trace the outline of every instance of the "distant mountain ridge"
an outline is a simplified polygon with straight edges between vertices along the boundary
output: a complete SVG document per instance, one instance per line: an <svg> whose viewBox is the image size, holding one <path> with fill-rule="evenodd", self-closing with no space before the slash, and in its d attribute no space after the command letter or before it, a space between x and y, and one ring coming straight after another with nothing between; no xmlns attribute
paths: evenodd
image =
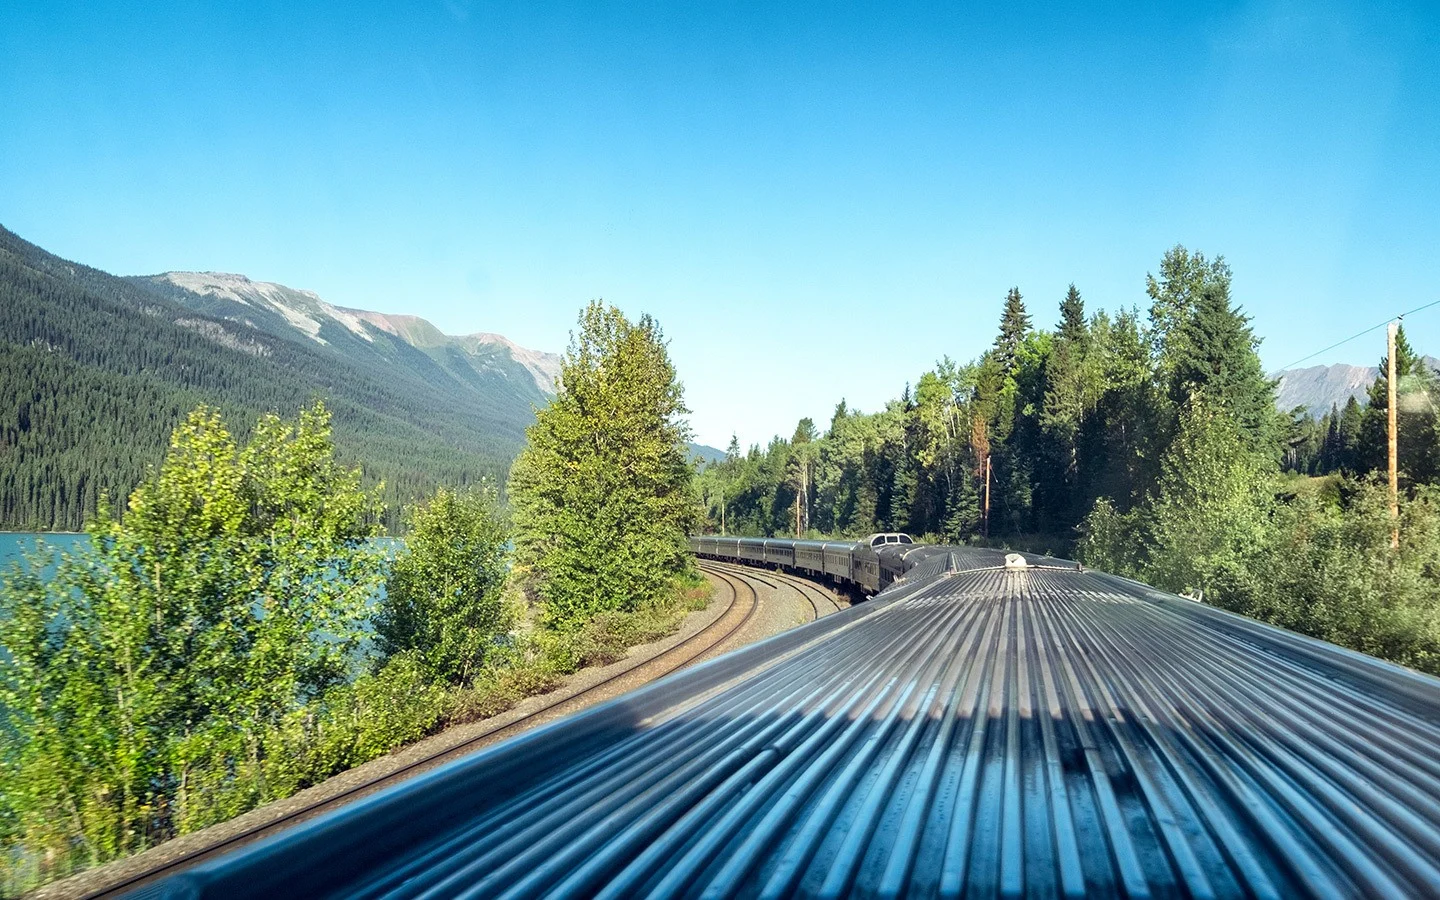
<svg viewBox="0 0 1440 900"><path fill-rule="evenodd" d="M1369 389L1379 374L1378 367L1335 364L1286 370L1272 373L1270 377L1278 380L1276 406L1286 412L1301 406L1317 418L1330 411L1332 405L1343 408L1352 395L1364 406L1367 402ZM1432 368L1440 368L1440 360L1427 356L1423 360Z"/></svg>
<svg viewBox="0 0 1440 900"><path fill-rule="evenodd" d="M1270 376L1277 379L1276 402L1278 408L1287 412L1297 407L1303 407L1314 416L1321 416L1330 410L1332 405L1342 408L1353 395L1363 405L1366 401L1368 389L1377 376L1378 368L1339 364L1324 366L1316 366L1280 371Z"/></svg>
<svg viewBox="0 0 1440 900"><path fill-rule="evenodd" d="M288 338L302 336L323 346L343 345L350 355L374 356L377 331L396 337L444 364L457 351L473 368L503 370L508 368L499 361L505 356L528 372L538 390L549 397L555 394L561 361L559 354L523 348L502 335L485 332L459 336L446 335L426 319L413 315L383 313L334 305L311 291L294 289L278 283L255 281L242 274L178 271L130 279L168 291L169 297L207 316L222 318Z"/></svg>
<svg viewBox="0 0 1440 900"><path fill-rule="evenodd" d="M383 483L388 526L397 528L399 507L439 485L502 484L536 410L551 398L559 357L522 348L495 334L448 337L423 319L348 309L311 293L237 275L198 272L121 278L56 256L0 227L0 528L27 530L76 529L92 514L102 496L121 501L161 458L171 429L199 403L218 407L240 435L268 410L291 416L321 396L333 412L335 443L343 460L362 465L368 484Z"/></svg>

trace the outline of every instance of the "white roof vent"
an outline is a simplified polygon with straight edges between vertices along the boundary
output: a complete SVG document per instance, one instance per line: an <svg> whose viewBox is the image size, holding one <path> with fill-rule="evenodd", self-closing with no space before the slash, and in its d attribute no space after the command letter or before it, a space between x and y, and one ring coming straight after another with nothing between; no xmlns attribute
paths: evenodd
<svg viewBox="0 0 1440 900"><path fill-rule="evenodd" d="M1005 558L1005 566L1006 570L1024 569L1028 568L1029 564L1023 555L1019 553L1008 553Z"/></svg>

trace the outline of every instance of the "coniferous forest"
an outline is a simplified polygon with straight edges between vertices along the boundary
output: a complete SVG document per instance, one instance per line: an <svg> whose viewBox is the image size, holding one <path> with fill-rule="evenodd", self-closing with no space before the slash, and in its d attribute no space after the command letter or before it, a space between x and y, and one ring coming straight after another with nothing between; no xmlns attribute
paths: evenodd
<svg viewBox="0 0 1440 900"><path fill-rule="evenodd" d="M332 409L336 443L342 459L362 466L367 484L383 483L383 525L395 531L402 504L429 494L437 485L502 484L536 406L546 399L536 390L507 393L467 384L443 374L416 349L377 331L389 354L413 357L411 366L363 367L318 344L306 345L182 307L143 280L123 279L60 259L0 228L0 530L79 530L103 496L123 500L162 459L169 434L197 404L215 405L232 421L252 422L265 412L291 413L322 397ZM438 373L427 379L414 374L428 366Z"/></svg>
<svg viewBox="0 0 1440 900"><path fill-rule="evenodd" d="M843 536L898 529L935 542L976 542L1056 553L1430 672L1440 668L1440 440L1434 403L1438 377L1400 333L1396 351L1401 485L1400 548L1391 551L1386 470L1387 385L1385 360L1365 406L1353 401L1320 417L1275 409L1275 384L1262 372L1257 337L1230 294L1232 272L1224 260L1176 246L1144 280L1150 308L1087 313L1082 293L1073 285L1058 299L1053 327L1037 327L1038 307L1013 288L1004 299L992 348L968 364L944 359L879 412L861 413L840 402L826 427L803 419L791 436L743 451L733 439L726 458L705 468L700 477L709 529L733 534Z"/></svg>

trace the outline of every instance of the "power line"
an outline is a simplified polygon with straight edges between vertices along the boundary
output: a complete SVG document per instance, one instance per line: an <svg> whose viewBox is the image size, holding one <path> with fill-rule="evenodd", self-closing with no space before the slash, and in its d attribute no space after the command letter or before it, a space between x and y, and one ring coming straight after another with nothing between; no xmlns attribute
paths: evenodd
<svg viewBox="0 0 1440 900"><path fill-rule="evenodd" d="M1376 325L1367 328L1351 336L1282 367L1281 370L1288 370L1303 362L1307 361L1356 339L1386 326L1395 318L1402 318L1435 306L1440 305L1440 299L1429 303L1387 319Z"/></svg>

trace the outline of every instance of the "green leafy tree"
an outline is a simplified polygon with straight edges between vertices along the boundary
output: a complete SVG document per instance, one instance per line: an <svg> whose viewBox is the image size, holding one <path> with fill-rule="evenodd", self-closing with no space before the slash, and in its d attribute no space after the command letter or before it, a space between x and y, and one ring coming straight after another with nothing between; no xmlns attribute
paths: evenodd
<svg viewBox="0 0 1440 900"><path fill-rule="evenodd" d="M1183 338L1179 333L1183 325L1191 319L1202 292L1208 289L1222 289L1228 292L1232 272L1221 256L1210 262L1201 252L1191 252L1178 244L1163 255L1159 276L1146 274L1146 291L1151 300L1149 315L1149 337L1161 380L1168 381L1173 355L1183 343Z"/></svg>
<svg viewBox="0 0 1440 900"><path fill-rule="evenodd" d="M408 651L416 655L432 679L456 685L468 684L480 670L495 639L512 625L501 596L505 580L508 533L496 510L494 494L488 491L455 492L441 487L427 503L408 510L409 530L404 551L392 562L385 598L376 619L377 644L386 658Z"/></svg>
<svg viewBox="0 0 1440 900"><path fill-rule="evenodd" d="M649 315L632 324L617 308L594 301L583 312L562 366L559 394L527 431L528 444L512 468L508 492L513 508L516 562L545 602L546 622L557 628L573 628L601 611L633 609L660 599L674 578L690 566L685 536L695 523L698 503L692 495L692 473L684 450L688 432L681 418L687 412L659 325Z"/></svg>
<svg viewBox="0 0 1440 900"><path fill-rule="evenodd" d="M0 757L0 800L14 840L31 852L59 860L98 863L234 813L275 793L268 779L269 735L289 718L349 679L371 600L382 581L383 556L370 545L378 518L375 494L360 489L360 472L336 464L326 407L318 403L294 422L262 417L246 447L238 447L215 410L201 407L176 429L162 467L132 493L123 519L104 508L90 527L93 548L59 557L55 576L43 580L34 568L7 576L0 590L0 703L10 741Z"/></svg>
<svg viewBox="0 0 1440 900"><path fill-rule="evenodd" d="M1202 590L1209 600L1240 609L1247 608L1258 572L1256 566L1270 535L1269 517L1274 504L1274 461L1266 455L1245 450L1241 427L1225 411L1194 401L1182 414L1179 433L1163 459L1158 492L1145 508L1146 560L1145 575L1152 584L1178 592Z"/></svg>

